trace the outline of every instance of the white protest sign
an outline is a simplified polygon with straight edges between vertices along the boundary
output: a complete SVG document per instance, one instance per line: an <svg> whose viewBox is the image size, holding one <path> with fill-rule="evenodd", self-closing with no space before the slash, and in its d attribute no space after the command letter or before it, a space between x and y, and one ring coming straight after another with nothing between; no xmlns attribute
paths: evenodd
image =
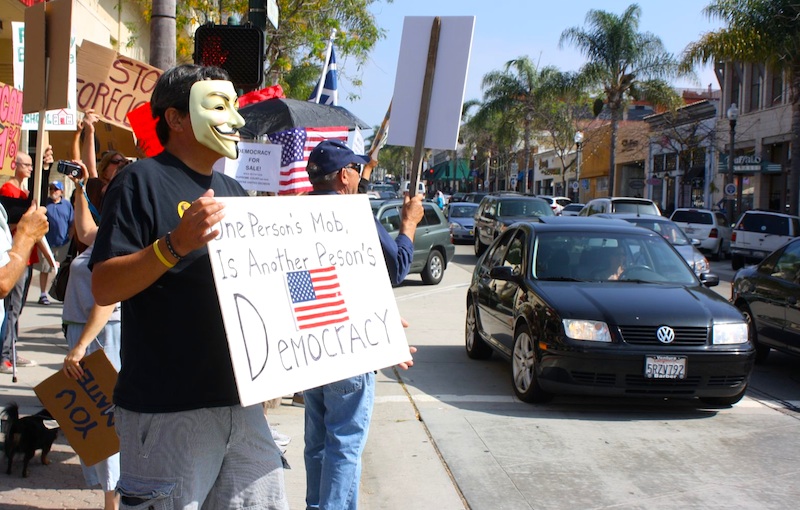
<svg viewBox="0 0 800 510"><path fill-rule="evenodd" d="M225 218L217 227L222 233L208 244L208 249L241 402L245 406L397 364L411 358L390 282L368 198L363 195L344 195L222 198L225 208Z"/></svg>
<svg viewBox="0 0 800 510"><path fill-rule="evenodd" d="M456 150L475 20L475 16L455 16L451 17L441 17L441 28L424 144L424 148L448 150ZM419 115L431 33L434 17L412 17L405 17L392 102L391 124L386 144L415 147Z"/></svg>
<svg viewBox="0 0 800 510"><path fill-rule="evenodd" d="M69 54L69 72L67 77L68 89L67 95L69 104L73 107L46 111L45 129L49 131L75 131L77 127L77 112L75 108L77 104L77 90L76 49L75 38L71 36ZM14 83L14 87L24 92L24 44L25 24L21 22L12 22L12 47L13 51L12 64ZM23 115L22 130L38 131L38 113L29 113ZM51 79L63 80L63 77L52 77Z"/></svg>
<svg viewBox="0 0 800 510"><path fill-rule="evenodd" d="M282 150L282 145L254 142L238 142L238 159L221 158L213 166L214 170L221 172L237 180L245 189L266 192L278 192L279 188L280 166Z"/></svg>

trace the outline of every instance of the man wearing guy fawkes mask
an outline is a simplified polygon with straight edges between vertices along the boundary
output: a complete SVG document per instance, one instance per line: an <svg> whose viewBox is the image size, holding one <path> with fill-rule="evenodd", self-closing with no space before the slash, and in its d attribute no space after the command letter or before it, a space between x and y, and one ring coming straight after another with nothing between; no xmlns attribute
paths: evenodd
<svg viewBox="0 0 800 510"><path fill-rule="evenodd" d="M219 157L237 158L238 129L245 123L237 111L238 98L225 70L185 64L166 71L156 83L151 102L158 137L165 150L157 156L138 161L125 167L109 184L91 263L93 270L92 287L96 302L101 305L122 301L121 369L114 395L116 428L120 437L121 477L118 486L122 505L161 506L161 499L168 499L170 508L287 508L282 463L260 404L244 408L240 405L206 244L220 233L209 228L222 218L224 205L214 199L218 196L246 196L245 190L233 179L211 169Z"/></svg>

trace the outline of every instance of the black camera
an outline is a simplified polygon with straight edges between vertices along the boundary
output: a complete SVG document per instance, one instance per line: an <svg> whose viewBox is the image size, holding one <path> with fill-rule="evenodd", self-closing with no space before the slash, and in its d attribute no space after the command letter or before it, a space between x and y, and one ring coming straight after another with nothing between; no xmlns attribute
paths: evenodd
<svg viewBox="0 0 800 510"><path fill-rule="evenodd" d="M78 164L63 160L59 160L57 163L57 170L58 172L67 176L79 179L82 175L82 168Z"/></svg>

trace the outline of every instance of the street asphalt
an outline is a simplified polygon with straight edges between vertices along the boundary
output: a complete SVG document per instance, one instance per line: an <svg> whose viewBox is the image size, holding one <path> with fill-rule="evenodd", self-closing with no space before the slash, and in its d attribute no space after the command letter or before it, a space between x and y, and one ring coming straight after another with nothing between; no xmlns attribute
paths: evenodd
<svg viewBox="0 0 800 510"><path fill-rule="evenodd" d="M377 378L376 401L368 442L363 458L363 470L359 507L365 509L397 509L402 508L454 510L467 508L417 411L413 401L393 368L381 370ZM0 475L0 508L7 510L46 509L100 509L104 505L100 489L89 489L85 487L77 456L60 433L50 455L51 465L41 465L39 454L31 461L30 477L21 478L22 458L15 459L11 476L5 473L5 457ZM61 304L54 302L48 306L38 304L38 273L35 272L27 303L20 318L19 354L38 362L38 366L18 368L18 381L13 384L11 375L0 373L0 407L14 401L20 405L20 416L33 414L42 407L32 388L61 368L67 348L61 329ZM270 423L282 433L292 437L285 455L292 469L285 470L287 490L291 509L304 509L305 477L303 457L303 408L292 405L292 399L285 397L279 407L268 411Z"/></svg>

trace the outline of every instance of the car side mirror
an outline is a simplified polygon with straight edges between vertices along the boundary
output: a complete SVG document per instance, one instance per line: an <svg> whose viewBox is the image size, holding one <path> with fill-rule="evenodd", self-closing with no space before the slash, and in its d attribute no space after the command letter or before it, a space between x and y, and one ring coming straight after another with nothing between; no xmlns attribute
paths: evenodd
<svg viewBox="0 0 800 510"><path fill-rule="evenodd" d="M719 276L711 273L701 273L699 277L702 284L707 287L713 287L719 285Z"/></svg>
<svg viewBox="0 0 800 510"><path fill-rule="evenodd" d="M517 270L511 266L496 266L491 268L489 277L496 280L509 281L517 280L518 278Z"/></svg>
<svg viewBox="0 0 800 510"><path fill-rule="evenodd" d="M694 246L698 246L702 243L701 242L700 240L695 238L691 238L691 244Z"/></svg>

